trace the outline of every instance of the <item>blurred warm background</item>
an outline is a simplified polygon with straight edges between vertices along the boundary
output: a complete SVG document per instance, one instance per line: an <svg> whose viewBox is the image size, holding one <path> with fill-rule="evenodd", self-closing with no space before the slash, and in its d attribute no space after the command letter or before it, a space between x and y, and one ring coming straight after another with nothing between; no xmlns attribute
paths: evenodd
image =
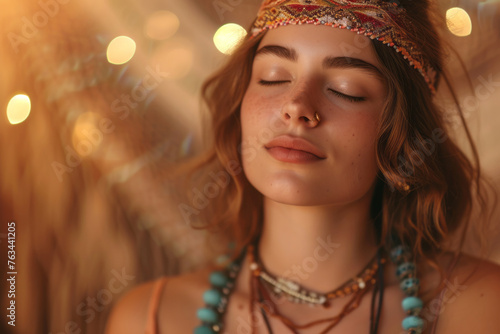
<svg viewBox="0 0 500 334"><path fill-rule="evenodd" d="M1 309L5 311L9 303L7 279L8 221L16 222L15 260L16 282L16 327L9 326L3 314L0 326L1 333L101 333L113 303L125 292L136 284L158 277L192 270L217 259L220 249L207 231L191 229L179 212L178 188L169 172L177 164L194 155L201 148L200 135L203 128L200 116L199 89L203 80L223 62L251 22L260 4L260 0L140 0L62 0L20 1L0 0L0 70L0 195L1 199L0 244L2 262ZM472 83L470 88L457 63L450 63L461 97L465 115L478 146L485 173L500 190L500 133L497 127L500 123L500 0L440 0L440 15L449 17L443 34L463 58ZM490 247L486 256L500 264L499 215L496 211L488 234ZM463 138L458 116L450 111L448 120L458 139ZM470 244L467 250L473 254L477 250Z"/></svg>

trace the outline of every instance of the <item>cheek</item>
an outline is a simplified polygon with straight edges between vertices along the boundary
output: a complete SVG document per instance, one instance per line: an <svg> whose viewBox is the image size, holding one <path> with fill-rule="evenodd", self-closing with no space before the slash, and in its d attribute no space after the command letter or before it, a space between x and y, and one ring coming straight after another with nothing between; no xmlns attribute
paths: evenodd
<svg viewBox="0 0 500 334"><path fill-rule="evenodd" d="M241 131L242 135L241 144L241 157L244 167L254 160L256 156L259 143L258 135L258 131L262 117L262 106L251 96L247 94L242 101L241 110Z"/></svg>
<svg viewBox="0 0 500 334"><path fill-rule="evenodd" d="M242 133L241 142L241 146L243 163L245 160L245 152L248 151L251 142L251 138L254 137L255 122L257 121L255 107L251 104L250 104L248 99L244 99L242 103L241 110L241 135Z"/></svg>
<svg viewBox="0 0 500 334"><path fill-rule="evenodd" d="M254 126L254 124L258 118L258 116L261 112L261 106L258 105L258 101L254 98L252 94L247 93L244 97L242 101L241 108L241 119L242 135L248 133Z"/></svg>
<svg viewBox="0 0 500 334"><path fill-rule="evenodd" d="M334 137L343 144L339 148L340 152L338 152L340 160L345 162L351 168L362 174L368 173L372 174L373 171L377 169L376 164L376 155L375 151L377 135L377 130L378 114L368 115L363 112L338 122L337 132Z"/></svg>
<svg viewBox="0 0 500 334"><path fill-rule="evenodd" d="M359 122L360 126L356 131L352 131L350 134L353 144L351 144L353 156L351 157L352 165L355 166L358 172L358 177L364 175L370 178L379 171L376 162L376 151L377 129L377 118L370 118L368 119L364 119Z"/></svg>
<svg viewBox="0 0 500 334"><path fill-rule="evenodd" d="M281 133L286 129L286 125L280 117L279 108L275 107L280 104L275 101L271 101L264 99L258 94L247 93L242 101L241 110L242 141L247 142L254 142L258 144L263 145Z"/></svg>

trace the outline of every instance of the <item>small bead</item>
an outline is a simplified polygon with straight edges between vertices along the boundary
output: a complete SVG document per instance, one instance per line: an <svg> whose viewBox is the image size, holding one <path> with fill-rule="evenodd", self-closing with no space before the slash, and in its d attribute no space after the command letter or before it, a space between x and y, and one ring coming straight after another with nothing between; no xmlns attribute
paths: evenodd
<svg viewBox="0 0 500 334"><path fill-rule="evenodd" d="M219 271L214 271L216 272L212 272L210 276L210 283L215 286L220 287L221 287L225 286L228 281L228 278L223 272Z"/></svg>
<svg viewBox="0 0 500 334"><path fill-rule="evenodd" d="M210 328L206 326L199 326L194 330L194 334L214 334L217 333Z"/></svg>
<svg viewBox="0 0 500 334"><path fill-rule="evenodd" d="M408 330L407 334L422 334L423 329L419 328L412 328Z"/></svg>
<svg viewBox="0 0 500 334"><path fill-rule="evenodd" d="M218 305L221 301L222 297L221 293L217 290L213 289L206 291L203 296L203 298L206 304L213 306L214 306Z"/></svg>
<svg viewBox="0 0 500 334"><path fill-rule="evenodd" d="M409 262L405 262L398 266L396 271L396 275L398 278L400 280L407 277L414 275L415 270L415 266L414 263Z"/></svg>
<svg viewBox="0 0 500 334"><path fill-rule="evenodd" d="M202 321L212 323L214 323L218 321L218 314L213 309L207 308L200 308L197 313L197 317Z"/></svg>
<svg viewBox="0 0 500 334"><path fill-rule="evenodd" d="M393 262L397 264L409 256L410 253L408 247L401 245L394 247L391 251L390 256Z"/></svg>
<svg viewBox="0 0 500 334"><path fill-rule="evenodd" d="M412 296L408 297L406 297L402 302L402 306L405 312L415 313L420 312L420 311L423 307L423 302L420 298Z"/></svg>
<svg viewBox="0 0 500 334"><path fill-rule="evenodd" d="M418 278L406 278L401 282L400 287L406 295L413 295L417 292L418 292L419 287L419 283L420 283Z"/></svg>
<svg viewBox="0 0 500 334"><path fill-rule="evenodd" d="M402 325L403 329L407 330L414 329L419 329L423 328L424 324L424 320L421 318L417 316L410 316L408 317L407 317L403 320Z"/></svg>

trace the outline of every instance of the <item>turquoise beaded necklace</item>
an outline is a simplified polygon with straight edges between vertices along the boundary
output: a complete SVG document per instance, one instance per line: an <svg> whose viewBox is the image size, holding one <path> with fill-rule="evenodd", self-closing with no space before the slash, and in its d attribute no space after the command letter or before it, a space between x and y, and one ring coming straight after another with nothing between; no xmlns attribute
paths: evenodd
<svg viewBox="0 0 500 334"><path fill-rule="evenodd" d="M423 307L423 301L417 297L420 284L419 280L416 276L416 266L414 262L410 262L411 256L410 250L406 246L398 245L392 249L390 255L393 262L396 266L396 275L400 283L400 287L406 296L402 302L403 309L408 316L402 321L402 328L408 332L408 334L418 334L422 333L424 325L424 321L419 315Z"/></svg>
<svg viewBox="0 0 500 334"><path fill-rule="evenodd" d="M231 293L234 288L236 279L240 270L242 262L246 254L246 247L238 257L222 270L218 270L211 273L209 277L211 288L203 294L203 299L205 303L205 307L198 309L197 316L202 325L194 329L194 334L213 334L222 333L223 329L223 321ZM402 245L398 245L391 250L390 255L391 259L396 266L396 275L400 283L400 287L406 296L402 302L402 306L407 316L402 322L402 328L409 334L421 334L424 326L424 321L419 315L423 307L423 301L417 297L420 283L416 275L416 267L415 263L411 261L411 253L408 247ZM381 279L381 288L379 292L379 302L381 305L383 294L383 286L382 271L380 268L379 272ZM370 333L377 333L379 312L377 312L377 319L375 323L374 328L370 328ZM374 291L372 302L372 312L375 298L375 293ZM272 333L269 324L268 331ZM268 323L267 318L265 318L267 325Z"/></svg>

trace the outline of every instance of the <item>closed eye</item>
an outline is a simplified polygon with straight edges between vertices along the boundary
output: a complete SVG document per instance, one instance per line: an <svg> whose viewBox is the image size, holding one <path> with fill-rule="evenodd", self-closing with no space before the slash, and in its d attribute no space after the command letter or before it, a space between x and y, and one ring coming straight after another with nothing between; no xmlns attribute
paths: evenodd
<svg viewBox="0 0 500 334"><path fill-rule="evenodd" d="M258 82L260 85L267 86L276 85L288 82L290 81L271 81L261 80Z"/></svg>
<svg viewBox="0 0 500 334"><path fill-rule="evenodd" d="M347 100L351 102L362 102L366 101L366 98L364 97L360 97L347 95L337 91L330 89L329 89L333 94L339 97Z"/></svg>
<svg viewBox="0 0 500 334"><path fill-rule="evenodd" d="M366 98L364 97L351 96L331 89L328 90L333 93L336 96L342 98L351 102L357 103L366 101ZM270 86L277 85L289 82L288 80L274 81L259 80L258 83L261 85L266 86Z"/></svg>

